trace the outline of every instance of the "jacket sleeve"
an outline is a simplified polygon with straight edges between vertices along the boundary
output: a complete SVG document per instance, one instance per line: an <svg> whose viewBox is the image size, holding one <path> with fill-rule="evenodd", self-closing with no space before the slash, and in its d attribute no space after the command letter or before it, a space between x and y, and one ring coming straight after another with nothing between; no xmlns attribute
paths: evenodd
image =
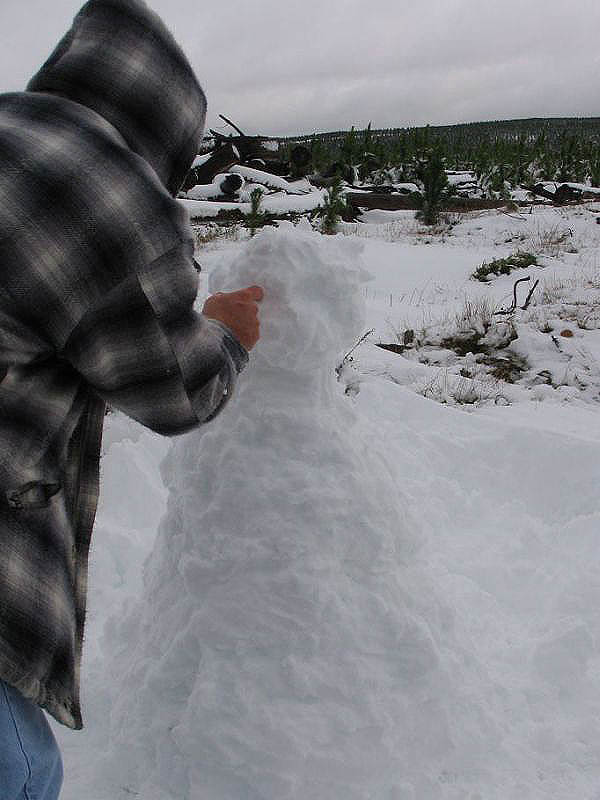
<svg viewBox="0 0 600 800"><path fill-rule="evenodd" d="M105 401L151 429L164 435L174 435L186 432L216 417L231 396L237 376L248 362L248 354L228 327L195 311L193 306L197 291L198 280L187 245L183 243L120 282L100 300L89 308L69 337L62 354Z"/></svg>

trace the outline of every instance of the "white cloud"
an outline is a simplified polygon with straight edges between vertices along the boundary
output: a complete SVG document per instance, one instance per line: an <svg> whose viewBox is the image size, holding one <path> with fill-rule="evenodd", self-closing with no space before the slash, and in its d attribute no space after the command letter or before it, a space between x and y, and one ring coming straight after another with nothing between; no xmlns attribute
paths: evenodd
<svg viewBox="0 0 600 800"><path fill-rule="evenodd" d="M188 54L209 97L209 125L218 124L217 113L225 113L250 132L281 134L361 126L372 120L374 127L534 116L600 116L600 102L596 88L598 59L595 39L600 22L600 4L595 0L502 0L431 0L426 4L412 0L331 0L231 0L221 3L200 4L193 0L150 0L150 5L163 16ZM0 8L0 29L5 32L0 55L0 90L21 89L67 27L80 4L71 0L55 0L49 20L44 0L4 0ZM43 17L44 27L35 23Z"/></svg>

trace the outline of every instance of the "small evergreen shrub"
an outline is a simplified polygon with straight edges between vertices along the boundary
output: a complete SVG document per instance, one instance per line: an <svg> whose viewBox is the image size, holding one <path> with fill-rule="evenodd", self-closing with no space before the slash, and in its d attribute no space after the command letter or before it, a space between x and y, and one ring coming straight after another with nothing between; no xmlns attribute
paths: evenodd
<svg viewBox="0 0 600 800"><path fill-rule="evenodd" d="M346 207L346 202L342 194L342 184L341 179L337 176L327 191L323 205L319 210L319 215L321 218L321 232L328 235L335 234L337 230L337 226Z"/></svg>
<svg viewBox="0 0 600 800"><path fill-rule="evenodd" d="M471 277L476 280L486 282L499 275L508 275L513 271L531 266L538 265L538 260L534 254L527 252L517 251L516 253L506 258L495 259L490 262L484 262L472 273Z"/></svg>
<svg viewBox="0 0 600 800"><path fill-rule="evenodd" d="M266 219L266 215L262 212L261 208L263 193L260 188L255 188L250 194L250 198L251 208L250 212L246 217L246 225L250 230L251 236L255 235L258 228L264 226Z"/></svg>
<svg viewBox="0 0 600 800"><path fill-rule="evenodd" d="M438 222L443 200L448 186L448 182L440 149L435 147L429 153L427 158L421 162L417 169L417 175L423 186L421 208L417 213L417 219L427 225L434 225Z"/></svg>

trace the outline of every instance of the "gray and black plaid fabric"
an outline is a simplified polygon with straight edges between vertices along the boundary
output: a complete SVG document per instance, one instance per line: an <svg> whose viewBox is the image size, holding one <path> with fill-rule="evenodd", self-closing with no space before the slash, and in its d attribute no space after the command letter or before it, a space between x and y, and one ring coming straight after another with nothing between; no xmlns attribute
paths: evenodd
<svg viewBox="0 0 600 800"><path fill-rule="evenodd" d="M204 123L206 103L190 66L162 22L139 0L90 0L76 17L72 28L24 92L0 95L0 508L0 677L73 729L82 725L79 697L79 667L84 624L88 549L98 496L98 463L105 401L163 435L179 434L215 416L230 396L237 376L248 357L228 328L193 311L198 279L193 263L193 244L187 216L174 197L195 153Z"/></svg>

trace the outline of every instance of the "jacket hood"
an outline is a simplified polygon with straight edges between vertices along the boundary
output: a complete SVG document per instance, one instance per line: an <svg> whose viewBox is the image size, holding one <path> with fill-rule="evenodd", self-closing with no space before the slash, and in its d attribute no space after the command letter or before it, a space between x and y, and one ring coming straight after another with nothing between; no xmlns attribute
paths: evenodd
<svg viewBox="0 0 600 800"><path fill-rule="evenodd" d="M130 148L149 163L172 196L177 193L197 151L204 127L206 112L206 98L187 59L162 21L142 0L90 0L75 17L73 24L45 63L28 84L27 91L55 94L89 107L109 121L122 135Z"/></svg>

